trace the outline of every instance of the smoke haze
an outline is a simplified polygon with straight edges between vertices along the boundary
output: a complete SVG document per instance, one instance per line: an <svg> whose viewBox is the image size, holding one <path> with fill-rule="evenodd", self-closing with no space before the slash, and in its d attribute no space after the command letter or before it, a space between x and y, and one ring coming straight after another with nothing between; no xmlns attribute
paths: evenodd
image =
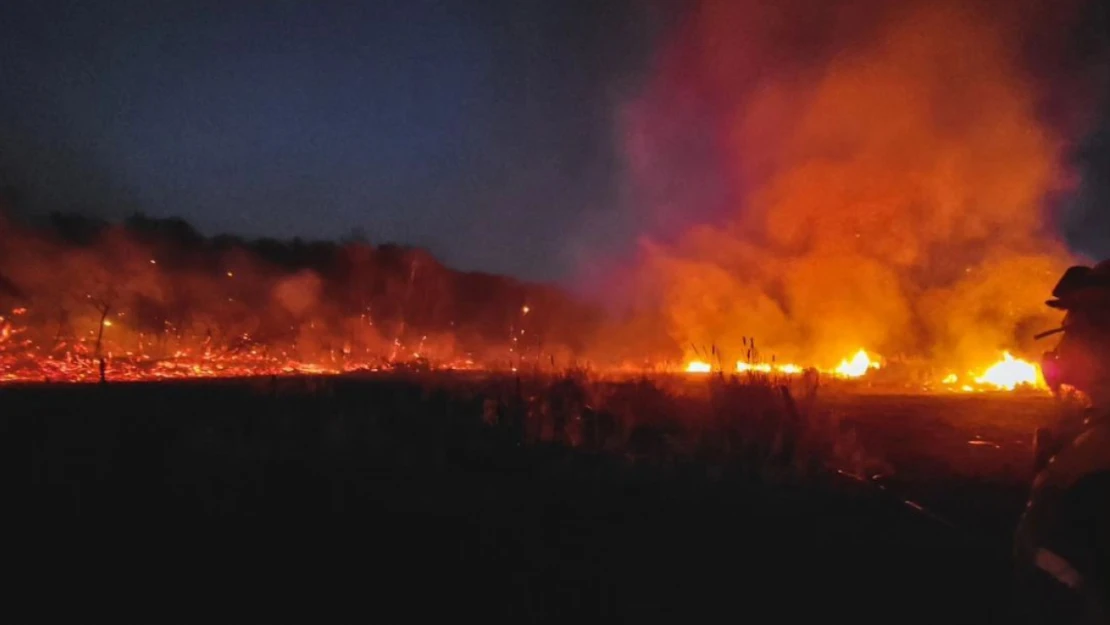
<svg viewBox="0 0 1110 625"><path fill-rule="evenodd" d="M1047 118L1045 112L1061 100L1028 67L1025 44L1056 41L1068 15L1059 5L931 2L891 9L879 3L737 2L703 0L689 12L659 56L654 78L622 112L630 201L647 225L634 274L641 293L650 293L674 344L688 354L692 345L716 345L726 353L742 358L744 337L757 336L766 356L828 365L862 347L891 358L938 360L953 366L971 366L994 359L1002 349L1033 351L1028 336L1037 325L1053 323L1042 303L1063 268L1073 260L1053 228L1052 199L1071 184L1063 162L1070 139L1066 125Z"/></svg>

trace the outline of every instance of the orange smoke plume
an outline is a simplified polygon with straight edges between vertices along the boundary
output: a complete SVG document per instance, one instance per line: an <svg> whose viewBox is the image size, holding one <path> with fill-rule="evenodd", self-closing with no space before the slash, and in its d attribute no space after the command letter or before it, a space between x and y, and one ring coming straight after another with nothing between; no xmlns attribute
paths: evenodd
<svg viewBox="0 0 1110 625"><path fill-rule="evenodd" d="M1024 70L1018 43L1029 35L1019 20L964 3L930 3L892 10L873 3L835 4L742 2L703 0L676 29L651 83L623 114L632 193L648 221L680 235L644 237L639 281L653 293L676 345L712 345L743 359L747 337L757 336L763 354L830 367L862 346L890 358L942 360L951 365L972 367L1008 348L1018 354L1031 349L1027 337L1044 319L1043 299L1071 258L1046 218L1049 197L1068 183L1061 161L1067 137L1040 118L1037 83Z"/></svg>

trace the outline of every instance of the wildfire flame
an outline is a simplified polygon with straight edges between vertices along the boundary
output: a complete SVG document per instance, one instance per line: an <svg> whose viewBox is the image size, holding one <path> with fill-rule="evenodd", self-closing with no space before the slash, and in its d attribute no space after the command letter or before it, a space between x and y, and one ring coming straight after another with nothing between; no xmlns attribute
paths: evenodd
<svg viewBox="0 0 1110 625"><path fill-rule="evenodd" d="M842 359L838 366L828 369L813 368L823 373L839 377L852 378L858 378L863 376L869 371L880 367L879 363L873 360L864 349L860 349L850 358ZM765 374L776 373L786 375L795 375L800 374L806 369L802 365L791 363L776 364L764 362L754 363L738 361L735 366L735 372L740 373L761 373ZM686 365L684 370L688 373L706 373L711 371L711 364L700 360L691 360Z"/></svg>
<svg viewBox="0 0 1110 625"><path fill-rule="evenodd" d="M961 383L961 377L954 373L950 373L942 380L942 384L953 390L965 392L978 392L986 390L1011 391L1020 388L1046 388L1039 365L1014 357L1008 350L1002 354L1002 359L984 368L982 374L968 373L966 381Z"/></svg>
<svg viewBox="0 0 1110 625"><path fill-rule="evenodd" d="M856 378L861 377L873 368L878 369L880 364L873 362L865 350L861 349L849 360L847 359L841 361L839 365L835 368L834 373L843 377Z"/></svg>
<svg viewBox="0 0 1110 625"><path fill-rule="evenodd" d="M1008 351L1003 353L1002 359L986 367L981 374L969 374L966 382L961 383L960 377L954 373L946 374L941 383L955 391L974 392L988 390L1011 391L1020 388L1045 388L1039 367L1035 364L1015 357ZM816 368L819 372L836 377L854 379L864 377L872 370L880 369L881 365L863 349L859 349L852 357L842 359L835 368L827 369ZM803 372L805 368L795 364L748 363L742 361L736 363L736 372L793 375ZM708 373L712 369L709 363L697 359L687 363L685 371L689 373Z"/></svg>
<svg viewBox="0 0 1110 625"><path fill-rule="evenodd" d="M711 366L709 363L702 361L692 361L686 365L686 372L691 373L707 373L711 372Z"/></svg>
<svg viewBox="0 0 1110 625"><path fill-rule="evenodd" d="M740 373L748 372L767 373L775 372L788 375L794 375L802 372L803 368L795 364L787 363L788 364L775 365L768 363L760 363L754 364L740 361L736 363L736 371Z"/></svg>
<svg viewBox="0 0 1110 625"><path fill-rule="evenodd" d="M1005 390L1013 390L1022 384L1032 387L1043 386L1041 375L1037 366L1029 362L1015 358L1008 352L1004 352L1003 359L988 367L981 376L974 378L977 383Z"/></svg>

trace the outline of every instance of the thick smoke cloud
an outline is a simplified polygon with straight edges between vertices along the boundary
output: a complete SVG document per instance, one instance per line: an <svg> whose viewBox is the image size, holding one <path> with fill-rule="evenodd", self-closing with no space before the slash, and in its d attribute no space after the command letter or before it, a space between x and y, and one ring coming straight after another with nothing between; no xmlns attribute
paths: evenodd
<svg viewBox="0 0 1110 625"><path fill-rule="evenodd" d="M1038 4L935 3L890 7L875 2L832 3L703 0L690 11L660 55L656 76L622 114L631 197L644 222L660 228L644 235L637 284L653 296L673 343L689 355L691 345L713 345L738 357L744 353L744 337L756 336L766 355L827 366L862 346L885 356L965 368L992 361L1003 348L1033 354L1029 336L1038 325L1053 323L1042 303L1060 272L1072 259L1053 231L1052 198L1068 188L1069 175L1062 165L1070 136L1046 115L1053 102L1028 62L1030 42L1054 42L1067 15Z"/></svg>

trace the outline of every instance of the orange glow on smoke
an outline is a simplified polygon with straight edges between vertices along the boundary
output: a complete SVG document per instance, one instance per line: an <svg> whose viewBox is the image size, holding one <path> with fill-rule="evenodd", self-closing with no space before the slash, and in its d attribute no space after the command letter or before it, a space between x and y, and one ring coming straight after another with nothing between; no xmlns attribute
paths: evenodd
<svg viewBox="0 0 1110 625"><path fill-rule="evenodd" d="M1044 208L1069 179L1062 156L1067 140L1037 112L1041 97L1016 53L1025 29L1039 26L1006 22L981 2L831 3L698 0L658 58L651 81L624 107L622 120L634 216L646 224L634 272L642 308L655 310L674 345L715 345L725 354L747 354L738 371L766 370L769 355L843 377L860 377L875 369L875 354L889 354L940 372L937 383L950 371L983 373L1003 347L1015 355L1035 351L1029 328L1050 327L1056 320L1042 302L1065 267L1074 260L1054 236Z"/></svg>

